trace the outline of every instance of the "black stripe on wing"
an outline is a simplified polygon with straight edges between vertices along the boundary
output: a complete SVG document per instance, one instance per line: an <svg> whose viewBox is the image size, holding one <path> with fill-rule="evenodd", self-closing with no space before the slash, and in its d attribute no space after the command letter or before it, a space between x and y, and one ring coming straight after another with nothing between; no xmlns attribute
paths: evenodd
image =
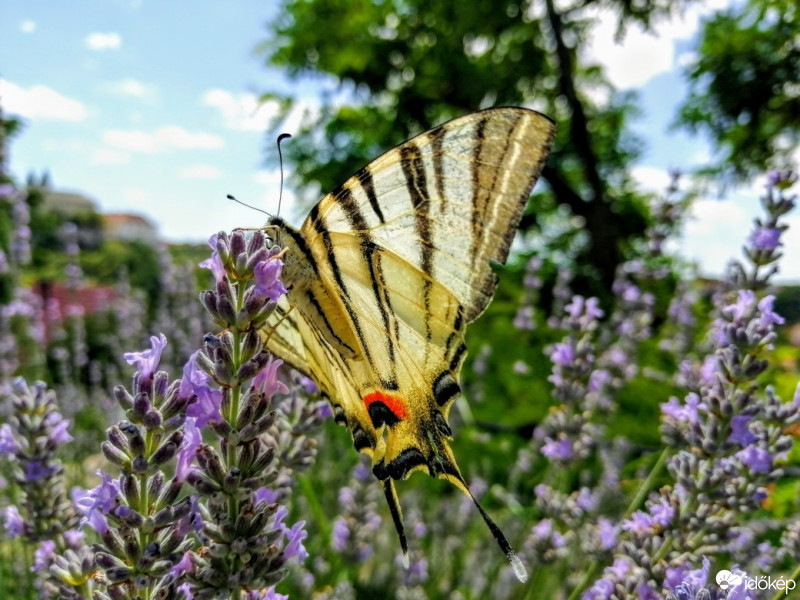
<svg viewBox="0 0 800 600"><path fill-rule="evenodd" d="M395 319L391 318L394 322L395 339L392 339L391 332L390 318L393 314L390 298L386 287L385 278L376 252L377 247L369 235L367 222L350 190L343 188L335 198L340 205L356 235L360 238L362 255L371 276L371 286L380 315L387 335L389 359L392 364L396 362L395 353L395 341L399 341L399 329Z"/></svg>
<svg viewBox="0 0 800 600"><path fill-rule="evenodd" d="M365 167L355 176L360 183L368 199L369 203L381 224L385 224L385 219L378 201L371 172L369 167Z"/></svg>
<svg viewBox="0 0 800 600"><path fill-rule="evenodd" d="M409 142L400 148L401 160L401 167L406 180L407 189L414 210L417 233L420 241L421 263L420 268L426 276L424 280L424 309L426 336L426 342L430 343L432 337L430 295L432 285L430 278L433 274L433 246L431 222L429 215L430 206L427 183L423 159L419 148L414 142Z"/></svg>
<svg viewBox="0 0 800 600"><path fill-rule="evenodd" d="M322 240L334 279L342 294L341 300L349 316L361 345L364 355L373 371L377 370L372 354L366 342L363 329L359 318L353 307L349 290L345 282L340 268L329 232L325 224L319 208L322 203L318 203L311 211L308 218L314 231Z"/></svg>

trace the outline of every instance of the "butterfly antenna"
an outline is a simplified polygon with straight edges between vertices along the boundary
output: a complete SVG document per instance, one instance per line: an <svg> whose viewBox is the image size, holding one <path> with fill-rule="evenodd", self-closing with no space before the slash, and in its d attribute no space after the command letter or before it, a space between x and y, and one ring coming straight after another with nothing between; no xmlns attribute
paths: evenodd
<svg viewBox="0 0 800 600"><path fill-rule="evenodd" d="M277 216L280 216L280 211L282 199L282 195L284 180L284 175L281 146L281 143L284 139L291 138L291 135L287 133L281 133L278 137L276 142L279 156L280 176L279 203L278 205Z"/></svg>
<svg viewBox="0 0 800 600"><path fill-rule="evenodd" d="M403 565L407 570L409 567L409 559L407 539L405 533L401 508L393 479L388 478L383 481L383 485L385 496L389 505L391 515L398 534L403 555Z"/></svg>
<svg viewBox="0 0 800 600"><path fill-rule="evenodd" d="M240 204L244 206L265 214L268 216L272 216L268 212L253 206L245 203L239 200L231 194L227 194L227 199L231 200Z"/></svg>

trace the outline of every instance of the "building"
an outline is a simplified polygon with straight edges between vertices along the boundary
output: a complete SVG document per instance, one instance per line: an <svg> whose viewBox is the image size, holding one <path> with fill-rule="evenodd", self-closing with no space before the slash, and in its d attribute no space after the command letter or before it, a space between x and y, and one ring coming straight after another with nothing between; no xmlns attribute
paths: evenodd
<svg viewBox="0 0 800 600"><path fill-rule="evenodd" d="M131 241L139 241L153 244L159 241L158 231L154 223L143 216L131 214L115 213L102 215L104 233L106 240Z"/></svg>
<svg viewBox="0 0 800 600"><path fill-rule="evenodd" d="M46 189L43 194L43 208L47 211L56 212L68 217L89 214L98 212L98 206L94 201L82 195L75 193L54 191Z"/></svg>

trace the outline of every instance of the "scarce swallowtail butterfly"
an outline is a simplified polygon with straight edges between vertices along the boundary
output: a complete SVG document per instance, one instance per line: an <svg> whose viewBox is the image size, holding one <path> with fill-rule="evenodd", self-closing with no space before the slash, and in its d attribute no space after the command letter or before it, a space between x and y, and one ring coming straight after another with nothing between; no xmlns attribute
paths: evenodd
<svg viewBox="0 0 800 600"><path fill-rule="evenodd" d="M298 231L276 216L268 221L267 232L276 244L286 249L282 279L288 291L263 330L267 348L316 383L332 404L335 420L350 431L355 449L371 456L374 475L381 481L407 562L407 546L400 505L394 483L418 470L451 482L472 500L521 580L527 579L525 569L501 531L473 497L459 469L448 441L453 437L447 415L460 390L460 371L466 354L465 327L486 309L498 282L491 263L504 263L530 193L543 167L556 129L552 121L542 114L523 108L493 108L458 118L411 139L376 159L315 205Z"/></svg>

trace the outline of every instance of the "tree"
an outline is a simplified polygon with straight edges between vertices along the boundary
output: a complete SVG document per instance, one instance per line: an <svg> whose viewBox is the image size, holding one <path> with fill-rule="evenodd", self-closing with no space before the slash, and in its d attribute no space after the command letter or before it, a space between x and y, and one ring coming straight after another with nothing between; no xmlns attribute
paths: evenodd
<svg viewBox="0 0 800 600"><path fill-rule="evenodd" d="M554 149L542 176L557 202L582 219L589 238L578 251L575 263L589 268L583 273L609 287L627 239L640 233L646 224L642 199L628 177L628 168L642 145L625 128L633 111L632 96L615 93L599 66L581 62L578 50L592 26L591 1L577 1L572 7L556 6L553 0L520 2L516 0L430 3L419 0L286 0L262 47L268 63L286 68L293 77L319 73L332 76L340 86L339 95L327 97L317 114L307 116L302 134L287 149L296 183L328 191L388 147L445 120L486 106L528 104L551 116L560 126ZM620 2L605 3L615 9L620 30L633 21L647 25L679 7L680 2ZM533 229L548 202L542 201L523 218L522 229Z"/></svg>
<svg viewBox="0 0 800 600"><path fill-rule="evenodd" d="M800 80L800 10L795 0L751 0L743 5L717 14L706 23L697 50L697 59L686 71L690 86L690 95L681 108L679 123L692 131L708 133L719 154L719 161L712 170L728 179L743 179L770 168L785 168L798 158L792 155L800 141L800 90L797 85Z"/></svg>

